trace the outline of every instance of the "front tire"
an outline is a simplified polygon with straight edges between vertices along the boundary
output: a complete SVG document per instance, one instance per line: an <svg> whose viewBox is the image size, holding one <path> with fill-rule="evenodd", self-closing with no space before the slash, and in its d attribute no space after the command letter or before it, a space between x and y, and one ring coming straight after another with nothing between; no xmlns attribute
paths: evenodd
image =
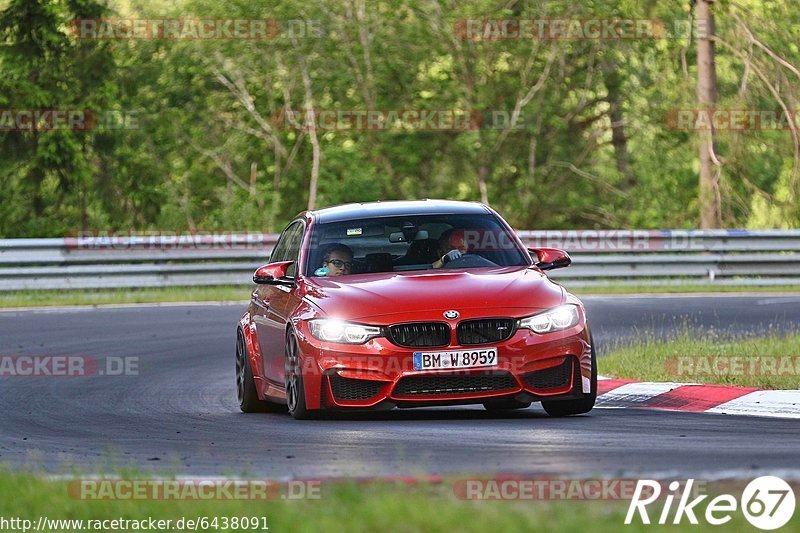
<svg viewBox="0 0 800 533"><path fill-rule="evenodd" d="M560 417L584 414L590 412L593 408L595 404L597 395L597 361L594 342L590 335L591 349L591 362L592 366L591 381L591 392L585 395L581 398L570 400L565 400L541 401L542 406L549 416L554 417Z"/></svg>
<svg viewBox="0 0 800 533"><path fill-rule="evenodd" d="M237 334L236 353L236 373L237 397L241 411L246 413L259 412L276 412L280 411L282 406L265 401L259 399L255 384L247 346L242 331L238 330Z"/></svg>
<svg viewBox="0 0 800 533"><path fill-rule="evenodd" d="M286 361L285 365L286 385L286 393L288 410L292 417L299 420L315 418L317 411L308 409L307 406L299 350L294 332L288 331L286 338Z"/></svg>

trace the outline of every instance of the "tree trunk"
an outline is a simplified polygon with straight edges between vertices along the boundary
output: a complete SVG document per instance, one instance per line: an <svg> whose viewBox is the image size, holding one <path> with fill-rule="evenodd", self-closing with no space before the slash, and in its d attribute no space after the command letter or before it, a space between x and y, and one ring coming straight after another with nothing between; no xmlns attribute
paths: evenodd
<svg viewBox="0 0 800 533"><path fill-rule="evenodd" d="M316 119L314 109L312 106L308 111L312 119L312 123L309 129L310 139L312 146L312 163L311 176L309 186L309 191L308 210L315 210L318 185L318 179L320 166L321 150L316 131Z"/></svg>
<svg viewBox="0 0 800 533"><path fill-rule="evenodd" d="M700 110L713 108L716 98L716 86L715 55L713 38L714 34L714 20L711 7L715 0L697 0L697 52L698 74L697 97ZM721 224L721 205L719 189L719 169L715 169L714 154L715 153L713 127L707 131L700 131L699 154L700 160L699 193L700 227L704 229L718 228Z"/></svg>
<svg viewBox="0 0 800 533"><path fill-rule="evenodd" d="M622 110L621 77L617 71L618 65L612 61L606 61L602 66L604 81L607 91L607 100L609 104L609 115L612 133L612 143L615 153L616 167L623 180L619 188L627 191L636 185L636 179L631 166L631 160L628 145L628 138L625 132L625 123Z"/></svg>
<svg viewBox="0 0 800 533"><path fill-rule="evenodd" d="M306 113L309 118L309 138L312 145L312 164L310 181L309 186L309 195L307 209L311 210L315 209L318 185L318 179L320 167L321 150L316 128L316 118L315 107L312 88L312 82L308 66L302 54L298 58L301 69L305 94L305 109Z"/></svg>
<svg viewBox="0 0 800 533"><path fill-rule="evenodd" d="M477 179L480 196L480 201L484 204L488 205L489 203L488 197L487 178L489 174L489 169L487 163L484 162L479 164L477 176Z"/></svg>

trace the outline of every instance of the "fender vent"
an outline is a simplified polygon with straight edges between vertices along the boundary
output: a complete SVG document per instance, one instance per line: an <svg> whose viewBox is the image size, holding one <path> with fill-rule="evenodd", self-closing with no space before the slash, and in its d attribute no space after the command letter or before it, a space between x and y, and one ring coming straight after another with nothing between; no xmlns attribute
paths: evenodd
<svg viewBox="0 0 800 533"><path fill-rule="evenodd" d="M536 390L544 390L562 388L569 385L573 369L573 365L574 357L568 356L562 364L549 368L529 373L524 375L523 379L527 386Z"/></svg>

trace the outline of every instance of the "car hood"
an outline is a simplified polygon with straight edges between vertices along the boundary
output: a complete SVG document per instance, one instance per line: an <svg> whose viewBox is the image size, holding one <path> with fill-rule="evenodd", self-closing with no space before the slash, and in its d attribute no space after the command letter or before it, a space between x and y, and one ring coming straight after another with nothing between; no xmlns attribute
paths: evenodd
<svg viewBox="0 0 800 533"><path fill-rule="evenodd" d="M493 314L520 316L531 310L547 309L563 303L566 297L562 288L537 269L526 267L495 267L459 271L439 270L353 275L342 277L340 281L333 278L308 278L304 297L317 306L328 316L349 320L383 317L387 323L398 320L427 320L436 317L441 321L441 311L455 309L465 318L472 316L486 316L489 309L494 310Z"/></svg>

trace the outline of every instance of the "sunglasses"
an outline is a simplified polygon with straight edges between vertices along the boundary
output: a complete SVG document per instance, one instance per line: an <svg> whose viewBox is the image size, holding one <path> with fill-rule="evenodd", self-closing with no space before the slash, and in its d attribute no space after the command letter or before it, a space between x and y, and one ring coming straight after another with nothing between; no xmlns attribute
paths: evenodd
<svg viewBox="0 0 800 533"><path fill-rule="evenodd" d="M348 270L352 268L352 262L346 262L342 260L338 259L332 259L334 260L329 260L324 263L328 264L326 263L331 263L338 268L343 268L348 269Z"/></svg>

